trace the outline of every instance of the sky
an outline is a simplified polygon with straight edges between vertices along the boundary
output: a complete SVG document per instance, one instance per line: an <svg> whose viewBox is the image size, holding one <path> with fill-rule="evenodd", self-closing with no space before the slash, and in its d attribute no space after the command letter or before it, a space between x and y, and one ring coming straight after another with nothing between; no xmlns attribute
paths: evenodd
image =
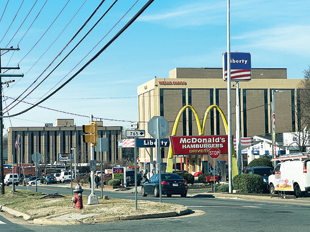
<svg viewBox="0 0 310 232"><path fill-rule="evenodd" d="M154 78L168 78L170 70L178 67L209 68L222 68L222 53L227 51L227 0L155 0L131 26L124 32L97 57L93 58L148 0L119 0L85 38L79 42L113 3L115 0L106 0L76 37L75 35L95 10L102 0L2 0L0 7L0 49L20 46L18 51L1 51L1 67L20 67L20 69L1 70L4 74L24 74L24 77L2 77L2 83L15 79L15 82L3 85L3 112L5 116L13 116L4 119L4 128L15 127L42 127L47 123L55 123L56 119L74 119L76 126L89 124L90 116L103 120L103 126L122 126L129 129L131 122L138 121L137 87ZM310 66L310 13L310 1L306 0L289 1L285 0L230 1L230 21L231 51L247 52L251 53L252 68L287 68L288 79L303 79L303 71ZM19 114L52 92L74 75L76 76L70 82L41 104L25 113ZM87 63L87 67L76 75L75 74ZM18 101L12 101L19 97Z"/></svg>

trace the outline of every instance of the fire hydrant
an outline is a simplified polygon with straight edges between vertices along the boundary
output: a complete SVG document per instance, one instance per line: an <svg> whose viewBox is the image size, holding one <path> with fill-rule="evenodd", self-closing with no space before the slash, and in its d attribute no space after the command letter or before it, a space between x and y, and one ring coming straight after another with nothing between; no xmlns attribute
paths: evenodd
<svg viewBox="0 0 310 232"><path fill-rule="evenodd" d="M83 190L82 188L78 183L77 186L76 186L74 191L73 191L75 194L76 195L72 198L72 202L75 204L75 208L78 209L82 209L83 207L83 205L82 194Z"/></svg>

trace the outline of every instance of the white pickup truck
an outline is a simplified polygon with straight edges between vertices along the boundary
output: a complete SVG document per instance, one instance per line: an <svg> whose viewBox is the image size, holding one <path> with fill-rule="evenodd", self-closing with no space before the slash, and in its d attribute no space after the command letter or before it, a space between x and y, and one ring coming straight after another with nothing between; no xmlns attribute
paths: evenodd
<svg viewBox="0 0 310 232"><path fill-rule="evenodd" d="M276 158L271 161L277 160L280 161L275 168L274 174L268 177L268 184L271 195L278 191L289 192L294 192L295 196L298 197L303 196L306 192L310 191L310 160L309 155L305 155L301 154L302 155L293 155Z"/></svg>

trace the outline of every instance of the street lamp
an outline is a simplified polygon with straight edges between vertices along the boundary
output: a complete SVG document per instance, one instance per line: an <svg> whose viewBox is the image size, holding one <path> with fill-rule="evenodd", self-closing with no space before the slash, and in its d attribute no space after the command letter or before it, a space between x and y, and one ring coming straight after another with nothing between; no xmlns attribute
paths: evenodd
<svg viewBox="0 0 310 232"><path fill-rule="evenodd" d="M77 176L77 170L76 157L76 148L71 148L71 150L74 150L74 155L75 169L75 179ZM72 173L72 170L71 171Z"/></svg>
<svg viewBox="0 0 310 232"><path fill-rule="evenodd" d="M271 118L272 122L271 121L272 127L272 154L273 158L276 158L276 140L275 135L276 137L275 124L275 111L274 94L276 92L284 92L281 90L272 90L272 116ZM274 168L276 165L276 161L274 161Z"/></svg>

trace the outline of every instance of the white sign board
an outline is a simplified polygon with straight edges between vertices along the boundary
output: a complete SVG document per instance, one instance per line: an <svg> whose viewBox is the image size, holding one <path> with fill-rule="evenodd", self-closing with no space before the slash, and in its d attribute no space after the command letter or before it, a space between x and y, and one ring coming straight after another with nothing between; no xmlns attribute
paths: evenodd
<svg viewBox="0 0 310 232"><path fill-rule="evenodd" d="M126 130L126 137L145 137L145 130Z"/></svg>

